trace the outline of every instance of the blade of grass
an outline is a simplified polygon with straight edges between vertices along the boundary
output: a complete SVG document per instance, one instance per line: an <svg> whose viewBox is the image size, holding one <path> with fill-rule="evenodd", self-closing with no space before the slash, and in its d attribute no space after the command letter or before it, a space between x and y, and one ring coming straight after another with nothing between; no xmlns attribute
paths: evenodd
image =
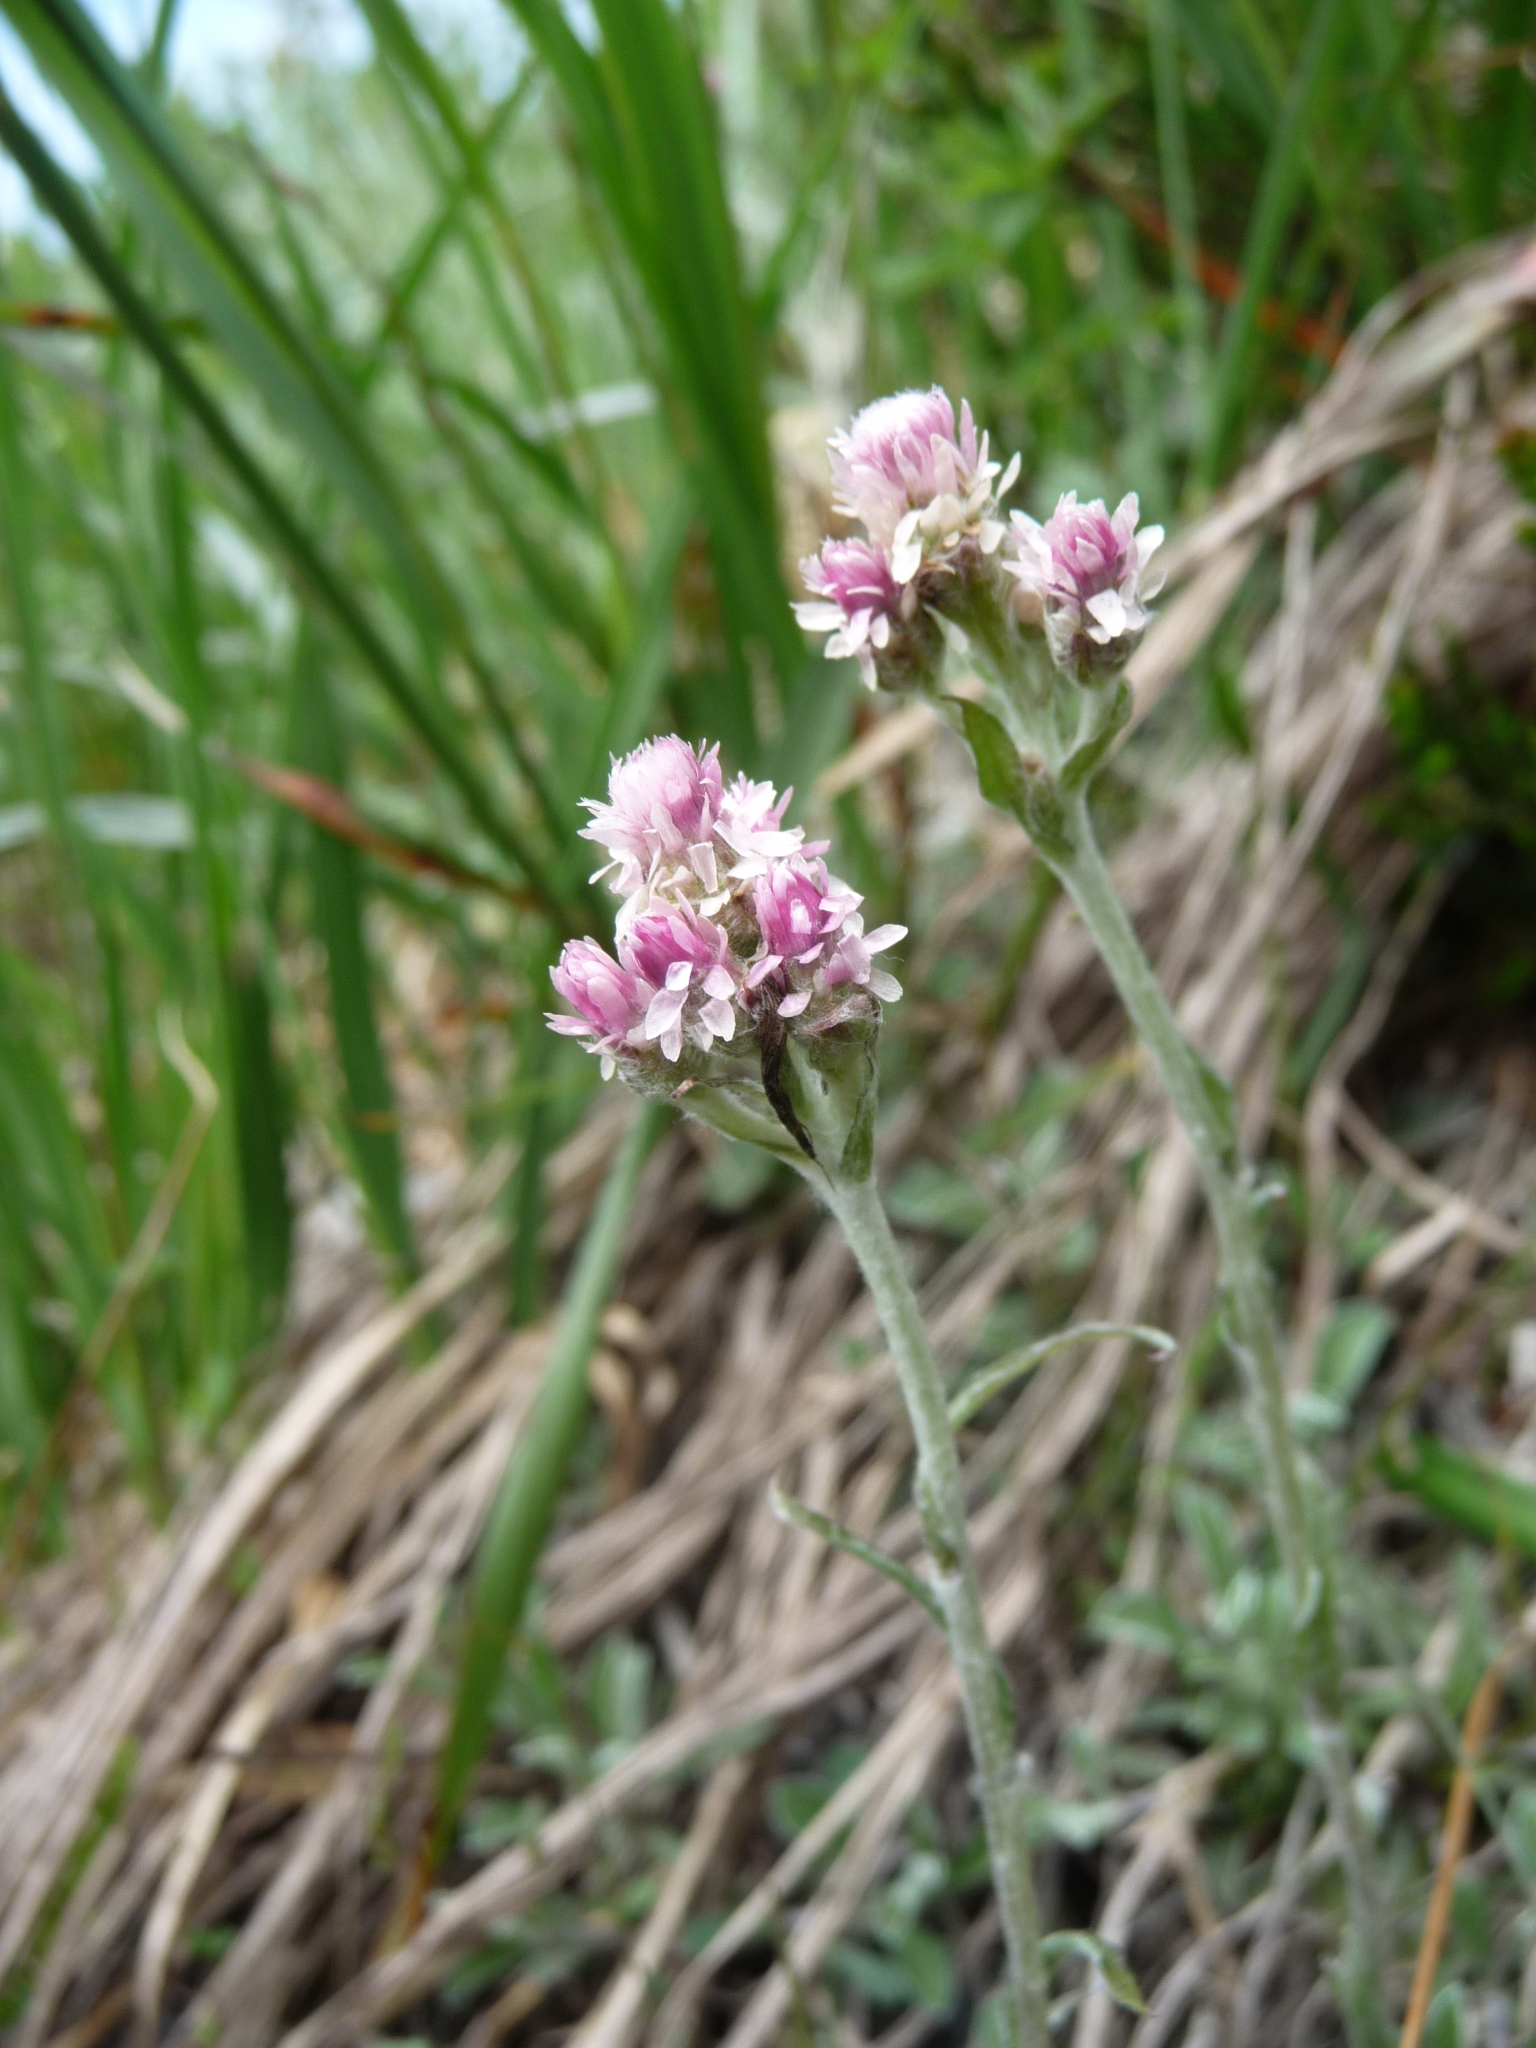
<svg viewBox="0 0 1536 2048"><path fill-rule="evenodd" d="M161 1017L160 1038L167 1058L183 1080L192 1099L188 1114L154 1197L83 1348L68 1395L55 1414L41 1456L11 1524L0 1564L0 1613L6 1610L17 1576L29 1555L49 1486L57 1472L72 1420L84 1395L97 1384L115 1345L125 1332L132 1306L160 1253L219 1108L220 1095L212 1076L187 1044L179 1019L169 1010Z"/></svg>
<svg viewBox="0 0 1536 2048"><path fill-rule="evenodd" d="M263 396L276 423L315 456L387 550L418 603L433 613L444 609L440 578L345 390L286 312L190 162L154 97L113 52L75 0L13 0L7 17L44 74L63 95L112 168L136 212L240 369Z"/></svg>
<svg viewBox="0 0 1536 2048"><path fill-rule="evenodd" d="M405 873L493 893L525 909L537 909L538 901L530 892L493 873L473 866L441 848L385 830L361 812L341 787L318 775L217 747L215 754L230 770L267 795L344 842Z"/></svg>
<svg viewBox="0 0 1536 2048"><path fill-rule="evenodd" d="M742 281L740 257L728 206L713 113L684 20L662 0L595 0L602 40L596 55L583 47L552 0L507 0L558 83L574 133L579 163L598 189L662 339L667 374L661 381L685 415L731 648L729 686L716 692L716 729L746 766L764 759L752 691L752 647L766 653L784 711L785 753L799 752L812 700L802 695L809 662L779 573L777 512L762 382L761 343Z"/></svg>
<svg viewBox="0 0 1536 2048"><path fill-rule="evenodd" d="M183 152L156 101L115 55L74 0L19 0L9 17L44 72L60 90L112 165L130 201L177 274L196 298L234 361L264 398L275 422L317 460L384 547L410 602L429 657L444 632L455 640L487 698L494 726L554 824L553 812L537 763L504 713L454 594L378 454L379 438L369 434L345 387L287 313Z"/></svg>
<svg viewBox="0 0 1536 2048"><path fill-rule="evenodd" d="M1146 12L1161 178L1183 339L1184 378L1191 404L1197 404L1206 386L1206 315L1198 268L1199 237L1194 183L1186 124L1178 30L1172 0L1147 0Z"/></svg>
<svg viewBox="0 0 1536 2048"><path fill-rule="evenodd" d="M1341 0L1315 0L1303 45L1281 112L1281 118L1268 152L1244 241L1241 291L1224 324L1213 371L1201 464L1201 480L1213 488L1223 472L1238 422L1238 402L1248 370L1258 310L1268 292L1296 194L1303 143L1330 82L1343 14Z"/></svg>
<svg viewBox="0 0 1536 2048"><path fill-rule="evenodd" d="M309 865L314 927L325 948L331 1014L344 1090L344 1133L381 1243L397 1263L401 1282L416 1271L415 1250L407 1213L395 1097L379 1035L373 996L374 977L364 930L364 888L357 848L318 824L311 829ZM344 752L326 669L310 636L301 633L295 665L294 713L295 749L311 771L336 786L344 779Z"/></svg>
<svg viewBox="0 0 1536 2048"><path fill-rule="evenodd" d="M470 1592L468 1629L455 1684L453 1713L439 1768L430 1861L434 1869L452 1842L462 1802L489 1735L495 1694L531 1580L589 1409L588 1366L601 1316L613 1289L641 1169L668 1116L665 1106L641 1103L623 1141L576 1255L533 1413L512 1456L481 1539Z"/></svg>
<svg viewBox="0 0 1536 2048"><path fill-rule="evenodd" d="M456 787L477 824L527 875L542 900L571 930L582 927L572 892L511 820L462 746L436 703L418 688L356 598L182 354L157 312L145 300L115 257L75 185L0 90L0 138L21 167L43 206L56 218L79 255L120 310L127 326L159 364L173 390L234 476L301 581L324 603L393 701Z"/></svg>

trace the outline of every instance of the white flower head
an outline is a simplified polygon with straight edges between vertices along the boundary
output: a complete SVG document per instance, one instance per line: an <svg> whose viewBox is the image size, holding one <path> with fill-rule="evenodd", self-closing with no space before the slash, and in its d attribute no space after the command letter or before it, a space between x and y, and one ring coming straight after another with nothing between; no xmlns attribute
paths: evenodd
<svg viewBox="0 0 1536 2048"><path fill-rule="evenodd" d="M936 386L928 392L902 392L869 405L830 444L837 510L862 522L872 543L888 553L891 577L899 588L911 585L926 561L950 563L963 542L971 541L985 558L995 554L1007 531L997 516L998 502L1019 475L1018 455L1005 468L990 459L987 435L978 436L968 402L962 403L958 430L951 400Z"/></svg>

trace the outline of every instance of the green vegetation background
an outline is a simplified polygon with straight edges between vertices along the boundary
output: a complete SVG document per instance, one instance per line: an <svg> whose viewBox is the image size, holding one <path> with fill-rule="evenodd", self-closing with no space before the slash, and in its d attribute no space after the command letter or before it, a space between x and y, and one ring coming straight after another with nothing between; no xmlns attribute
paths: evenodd
<svg viewBox="0 0 1536 2048"><path fill-rule="evenodd" d="M185 1455L227 1416L276 1330L291 1266L293 1210L284 1159L294 1137L356 1177L379 1250L403 1278L416 1261L390 1046L409 1036L378 959L387 937L419 923L447 949L476 1025L458 1084L469 1142L515 1141L515 1314L534 1314L547 1294L536 1237L542 1163L582 1109L595 1072L541 1029L548 961L563 934L603 923L572 828L613 752L661 725L721 737L731 763L803 783L848 735L854 692L793 627L774 452L882 390L940 379L1025 463L1023 502L1135 488L1154 519L1197 504L1306 399L1352 325L1401 282L1536 214L1536 45L1525 0L1149 0L1113 7L1084 0L594 0L583 37L553 0L507 0L526 57L502 98L487 99L472 52L444 43L426 0L360 0L375 56L356 73L280 63L243 119L216 123L166 90L175 0L138 62L118 60L73 0L6 0L8 22L97 144L104 174L82 185L0 96L0 137L59 230L11 236L0 260L0 1471L7 1515L50 1468L50 1429L82 1371L99 1377L138 1481L163 1505ZM902 887L854 798L842 805L841 841L873 896ZM205 1137L189 1087L202 1069L219 1097Z"/></svg>

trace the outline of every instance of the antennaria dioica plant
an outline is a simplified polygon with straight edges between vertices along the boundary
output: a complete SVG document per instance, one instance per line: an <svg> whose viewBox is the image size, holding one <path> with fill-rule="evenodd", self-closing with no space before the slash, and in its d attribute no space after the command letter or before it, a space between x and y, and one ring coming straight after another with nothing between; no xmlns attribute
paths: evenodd
<svg viewBox="0 0 1536 2048"><path fill-rule="evenodd" d="M1194 1153L1220 1250L1224 1337L1240 1366L1263 1468L1267 1511L1288 1590L1299 1686L1343 1854L1353 1928L1346 1964L1362 1981L1373 1968L1377 1935L1364 1829L1353 1795L1350 1752L1339 1711L1340 1673L1330 1549L1307 1493L1288 1411L1284 1353L1261 1242L1262 1187L1240 1144L1232 1089L1183 1033L1119 897L1093 830L1088 790L1132 712L1132 692L1124 672L1163 579L1153 563L1162 528L1138 530L1139 502L1128 494L1114 512L1066 493L1044 526L1020 511L1004 526L997 502L1018 471L1017 457L1000 477L965 405L957 429L951 401L938 389L879 400L831 442L838 510L862 524L868 539L829 540L803 570L815 600L798 608L807 628L828 631L827 656L855 655L867 686L924 691L955 717L975 758L982 795L1023 824L1038 853L1070 893L1157 1070ZM985 684L984 702L948 695L944 680L950 663L964 662Z"/></svg>
<svg viewBox="0 0 1536 2048"><path fill-rule="evenodd" d="M621 898L614 958L592 938L567 943L551 978L573 1011L550 1016L555 1031L583 1040L612 1074L652 1101L672 1101L732 1139L748 1141L801 1172L836 1218L864 1274L887 1338L916 1442L915 1494L929 1559L929 1580L805 1510L775 1497L783 1517L847 1548L917 1597L945 1635L959 1681L1007 1949L1014 2038L1037 2048L1048 2042L1048 1981L1026 1831L1027 1784L1015 1752L1013 1694L991 1647L969 1527L955 1425L968 1410L964 1391L952 1404L879 1194L873 1164L880 1006L902 992L874 960L906 934L898 924L864 932L859 895L830 875L821 857L829 848L782 824L789 797L743 775L727 786L714 750L670 736L648 742L612 767L607 802L593 802L585 834L610 856L603 872ZM1078 1934L1117 1995L1135 1995L1116 1956ZM973 469L977 513L993 499L984 451Z"/></svg>

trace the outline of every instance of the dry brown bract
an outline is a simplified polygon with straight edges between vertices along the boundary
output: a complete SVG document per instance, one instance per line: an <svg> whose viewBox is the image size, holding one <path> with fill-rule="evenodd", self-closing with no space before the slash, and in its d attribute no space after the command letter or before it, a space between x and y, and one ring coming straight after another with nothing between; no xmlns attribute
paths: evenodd
<svg viewBox="0 0 1536 2048"><path fill-rule="evenodd" d="M62 1566L21 1588L22 1631L0 1672L0 1968L33 1970L18 2048L107 2037L324 2048L359 2042L424 1995L486 1930L578 1877L608 1821L668 1782L683 1846L629 1952L617 1951L576 2036L581 2048L659 2048L723 2028L710 1986L731 1966L728 2048L765 2048L888 1862L906 1807L942 1768L961 1773L953 1692L926 1621L888 1584L777 1524L764 1501L772 1475L825 1511L911 1556L914 1518L889 1507L906 1448L884 1358L847 1369L847 1341L875 1336L841 1245L795 1210L778 1227L726 1227L703 1209L698 1147L678 1133L652 1161L594 1383L624 1451L602 1510L560 1534L544 1562L546 1638L563 1653L647 1618L676 1680L667 1718L545 1823L537 1841L466 1868L420 1911L409 1881L444 1711L421 1675L535 1385L547 1333L505 1334L497 1278L504 1238L483 1215L439 1220L433 1266L411 1293L336 1334L353 1286L314 1309L285 1398L219 1484L165 1533L121 1548L108 1601ZM1375 830L1359 800L1378 772L1381 693L1405 651L1433 675L1451 638L1495 684L1527 665L1536 626L1536 568L1494 450L1501 431L1536 408L1510 381L1502 338L1536 296L1536 250L1490 248L1380 310L1299 422L1167 551L1174 592L1134 663L1143 715L1211 636L1261 550L1283 557L1282 597L1243 675L1256 752L1144 795L1144 821L1116 852L1126 896L1194 1033L1238 1083L1249 1142L1262 1147L1272 1121L1272 1006L1310 1012L1335 965L1339 935L1309 858L1322 840L1366 911L1384 914L1401 893L1408 858ZM1044 1268L1074 1222L1096 1216L1103 1245L1077 1313L1199 1328L1211 1289L1190 1161L1136 1062L1123 1059L1077 1120L1077 1157L926 1275L926 1300L945 1355L959 1363L1000 1291ZM1046 1638L1053 1491L1104 1420L1128 1366L1119 1341L1043 1370L989 1435L968 1440L977 1539L997 1641L1022 1656L1027 1746L1051 1767L1067 1716L1112 1735L1151 1682L1141 1659L1120 1649L1074 1675ZM1329 1843L1299 1806L1265 1899L1213 1925L1196 1832L1221 1773L1215 1757L1166 1785L1106 1869L1104 1927L1123 1940L1154 1907L1172 1930L1148 2045L1252 1949L1239 2008L1254 2014ZM1415 1286L1453 1257L1452 1284L1518 1237L1507 1199L1520 1147L1468 1191L1378 1148L1348 1089L1428 920L1419 899L1314 1088L1302 1138L1318 1216L1341 1170L1341 1135L1407 1209L1442 1217L1432 1241L1383 1264ZM1103 1060L1123 1033L1082 931L1058 908L999 1031L946 1014L926 1085L893 1119L892 1154L912 1146L940 1094L947 1116L1006 1105L1043 1053ZM772 1862L756 1819L765 1774L739 1755L690 1779L682 1767L731 1734L762 1748L789 1719L852 1700L871 1737L867 1759L806 1832ZM839 788L913 753L927 810L987 838L991 888L1018 877L1028 850L980 813L951 744L922 712L900 710L830 778ZM1183 1398L1177 1359L1156 1392L1127 1580L1159 1583L1170 1454ZM560 1161L550 1243L565 1247L578 1231L625 1106L609 1095ZM752 1880L705 1951L684 1966L677 1933L700 1898L721 1899L721 1859ZM486 2048L540 2009L538 1982L520 1978L486 2001L463 2041ZM343 1659L382 1651L381 1670L352 1722L317 1720ZM1335 1291L1332 1250L1313 1244L1299 1311L1301 1365ZM778 1961L748 1985L743 1950L809 1884ZM424 1369L399 1371L403 1344L438 1310L452 1332ZM187 1931L219 1922L240 1931L212 1968L189 1960ZM1313 495L1328 488L1349 515L1316 559ZM1078 2016L1082 2048L1120 2024L1092 1997ZM1362 495L1364 456L1394 457L1392 481ZM991 1953L984 1923L961 1960L984 1981ZM113 1780L128 1785L110 1826L91 1830ZM1151 1149L1132 1194L1123 1160ZM968 889L949 927L980 907Z"/></svg>

